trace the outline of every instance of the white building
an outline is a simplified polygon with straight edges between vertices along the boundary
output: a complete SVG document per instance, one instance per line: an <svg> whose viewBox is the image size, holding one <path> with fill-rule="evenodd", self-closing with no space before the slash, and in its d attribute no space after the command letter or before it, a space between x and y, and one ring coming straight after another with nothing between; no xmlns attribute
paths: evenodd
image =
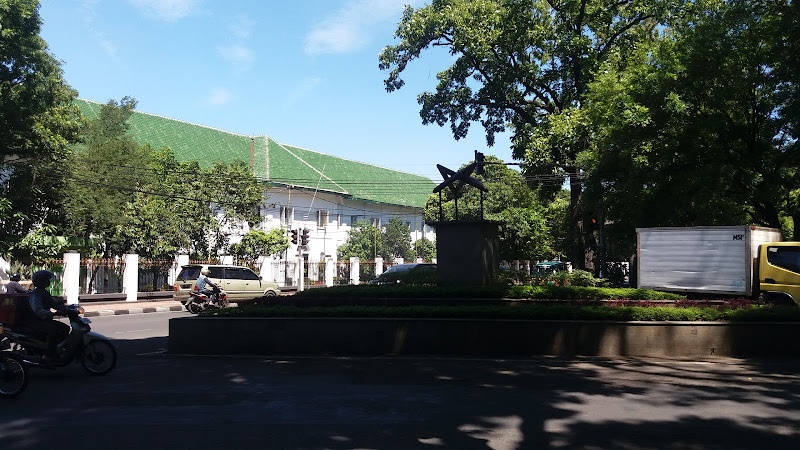
<svg viewBox="0 0 800 450"><path fill-rule="evenodd" d="M337 257L336 249L345 242L350 227L357 221L367 221L381 227L397 215L410 226L412 242L422 238L435 240L434 229L423 224L423 209L426 201L436 184L428 178L279 143L266 135L247 136L146 113L135 111L129 120L131 137L142 145L149 143L154 148L169 147L179 161L198 161L203 168L210 168L216 160L228 163L238 160L250 162L254 175L269 185L261 213L263 218L260 228L267 230L275 228L309 230L308 259L316 262L325 256ZM94 119L99 116L103 104L79 99L78 104L86 118ZM291 246L286 256L296 256L296 246ZM237 241L237 236L232 236L232 243Z"/></svg>

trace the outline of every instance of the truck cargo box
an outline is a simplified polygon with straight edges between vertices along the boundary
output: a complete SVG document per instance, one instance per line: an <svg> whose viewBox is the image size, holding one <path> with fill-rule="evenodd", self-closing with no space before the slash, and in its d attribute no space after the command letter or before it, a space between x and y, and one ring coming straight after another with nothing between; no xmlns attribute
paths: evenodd
<svg viewBox="0 0 800 450"><path fill-rule="evenodd" d="M782 241L782 233L779 229L747 226L721 226L717 227L683 227L637 228L637 262L638 284L640 288L669 291L748 296L753 294L755 261L758 254L758 247L761 243Z"/></svg>

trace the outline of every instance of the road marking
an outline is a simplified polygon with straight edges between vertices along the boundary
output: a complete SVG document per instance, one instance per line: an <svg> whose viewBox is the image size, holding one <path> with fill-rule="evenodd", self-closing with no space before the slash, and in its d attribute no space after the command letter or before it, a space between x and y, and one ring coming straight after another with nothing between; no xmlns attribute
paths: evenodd
<svg viewBox="0 0 800 450"><path fill-rule="evenodd" d="M163 354L167 352L167 349L160 349L158 350L153 352L149 352L136 354L136 356L143 356L156 355Z"/></svg>
<svg viewBox="0 0 800 450"><path fill-rule="evenodd" d="M143 329L139 330L121 331L115 332L115 334L134 333L150 331L154 330L152 329Z"/></svg>

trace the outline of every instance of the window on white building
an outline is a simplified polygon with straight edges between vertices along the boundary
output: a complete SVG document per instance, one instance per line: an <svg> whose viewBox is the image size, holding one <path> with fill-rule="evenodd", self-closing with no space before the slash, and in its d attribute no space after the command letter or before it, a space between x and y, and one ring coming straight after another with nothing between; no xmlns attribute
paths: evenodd
<svg viewBox="0 0 800 450"><path fill-rule="evenodd" d="M326 228L329 218L329 211L319 210L317 212L317 227L320 228Z"/></svg>
<svg viewBox="0 0 800 450"><path fill-rule="evenodd" d="M281 224L285 225L289 225L293 222L294 218L294 208L289 206L281 206L280 215Z"/></svg>

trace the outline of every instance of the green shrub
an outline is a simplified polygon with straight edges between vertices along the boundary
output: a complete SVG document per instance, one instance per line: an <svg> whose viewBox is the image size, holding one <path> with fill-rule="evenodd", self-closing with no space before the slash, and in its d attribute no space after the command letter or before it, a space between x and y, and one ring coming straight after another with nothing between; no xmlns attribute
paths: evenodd
<svg viewBox="0 0 800 450"><path fill-rule="evenodd" d="M594 278L590 272L582 270L575 270L568 276L567 280L569 284L574 286L593 287L601 280Z"/></svg>
<svg viewBox="0 0 800 450"><path fill-rule="evenodd" d="M558 305L523 304L514 306L472 305L448 306L376 306L352 305L331 307L319 306L306 307L290 306L246 306L238 308L228 308L201 312L201 316L238 317L358 317L492 319L523 320L574 320L607 321L744 321L794 322L800 321L800 307L774 307L758 306L744 310L706 308L646 307L636 306Z"/></svg>

